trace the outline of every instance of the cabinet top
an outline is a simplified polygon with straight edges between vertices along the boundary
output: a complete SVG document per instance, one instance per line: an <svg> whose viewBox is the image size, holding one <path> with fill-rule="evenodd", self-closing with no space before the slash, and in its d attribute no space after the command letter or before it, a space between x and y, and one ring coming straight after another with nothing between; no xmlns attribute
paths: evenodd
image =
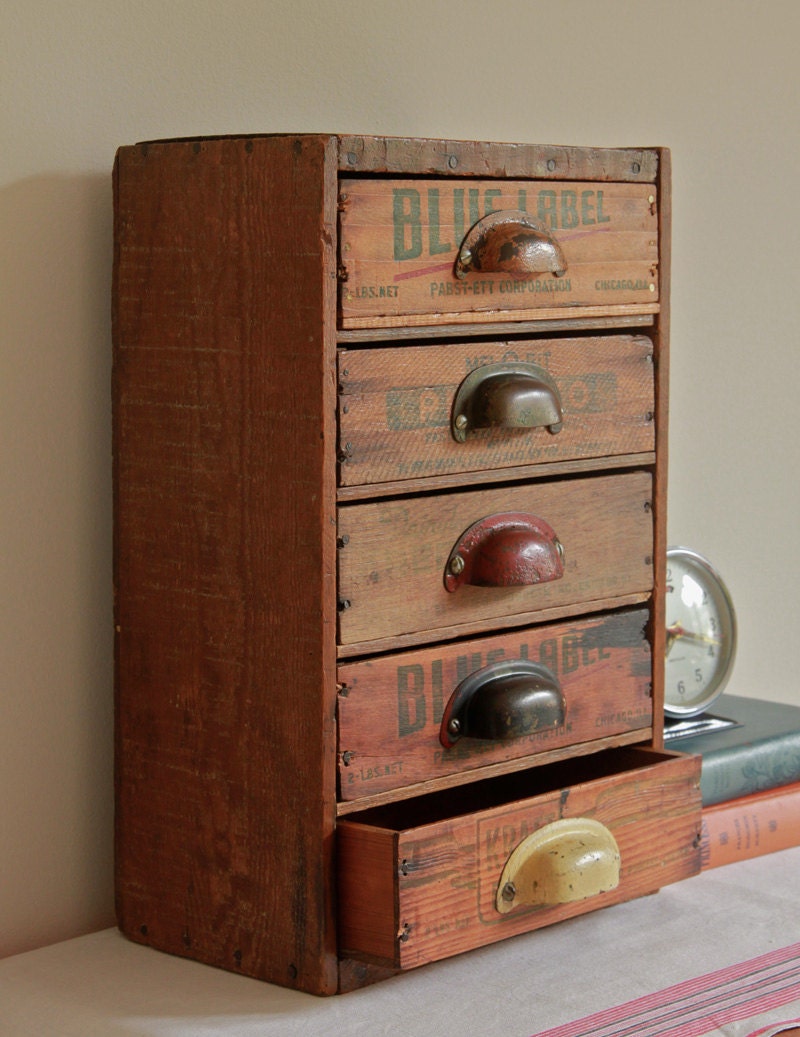
<svg viewBox="0 0 800 1037"><path fill-rule="evenodd" d="M178 144L207 144L216 140L251 142L272 138L307 140L312 138L332 142L338 154L338 168L341 173L406 174L495 177L501 178L528 177L547 179L582 179L639 182L653 182L657 179L660 158L668 150L660 147L636 148L605 148L402 137L300 133L296 134L249 134L214 137L197 137L142 142L139 146Z"/></svg>

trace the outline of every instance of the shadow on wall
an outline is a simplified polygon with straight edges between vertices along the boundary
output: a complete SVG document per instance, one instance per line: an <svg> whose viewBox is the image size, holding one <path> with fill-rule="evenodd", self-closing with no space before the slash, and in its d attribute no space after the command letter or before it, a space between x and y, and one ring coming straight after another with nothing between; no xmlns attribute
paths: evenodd
<svg viewBox="0 0 800 1037"><path fill-rule="evenodd" d="M0 190L0 335L0 439L3 443L0 524L4 569L0 589L5 663L0 708L0 829L14 834L0 845L0 956L107 925L113 921L112 856L113 800L112 775L112 676L110 342L110 299L112 242L112 189L109 175L36 176Z"/></svg>

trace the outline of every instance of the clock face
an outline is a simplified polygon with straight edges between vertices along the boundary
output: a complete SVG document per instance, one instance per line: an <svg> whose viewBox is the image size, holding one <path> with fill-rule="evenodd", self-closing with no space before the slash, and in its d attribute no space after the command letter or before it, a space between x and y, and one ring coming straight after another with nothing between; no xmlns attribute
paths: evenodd
<svg viewBox="0 0 800 1037"><path fill-rule="evenodd" d="M665 714L674 717L693 716L706 710L722 691L730 675L735 654L736 632L736 618L731 598L722 580L707 560L695 552L685 548L670 548L667 553L665 695Z"/></svg>

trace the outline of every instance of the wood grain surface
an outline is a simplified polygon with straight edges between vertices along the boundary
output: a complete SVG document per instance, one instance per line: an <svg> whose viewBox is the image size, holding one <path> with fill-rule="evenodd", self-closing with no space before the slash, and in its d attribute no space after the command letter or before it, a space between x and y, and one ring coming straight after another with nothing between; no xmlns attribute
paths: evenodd
<svg viewBox="0 0 800 1037"><path fill-rule="evenodd" d="M333 420L335 149L326 137L172 143L122 149L117 162L114 330L115 566L117 653L117 904L120 926L132 939L269 980L329 993L338 985L332 894L332 838L335 821L335 565Z"/></svg>

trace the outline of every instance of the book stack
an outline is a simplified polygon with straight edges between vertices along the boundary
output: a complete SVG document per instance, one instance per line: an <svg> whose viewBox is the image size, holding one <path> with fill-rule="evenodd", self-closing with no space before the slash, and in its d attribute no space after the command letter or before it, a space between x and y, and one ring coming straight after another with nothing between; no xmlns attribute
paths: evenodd
<svg viewBox="0 0 800 1037"><path fill-rule="evenodd" d="M800 707L775 702L725 695L716 702L714 715L704 716L694 723L675 722L665 733L666 747L672 750L701 755L701 790L703 806L701 863L705 869L800 845ZM687 727L695 729L693 733L685 733Z"/></svg>

